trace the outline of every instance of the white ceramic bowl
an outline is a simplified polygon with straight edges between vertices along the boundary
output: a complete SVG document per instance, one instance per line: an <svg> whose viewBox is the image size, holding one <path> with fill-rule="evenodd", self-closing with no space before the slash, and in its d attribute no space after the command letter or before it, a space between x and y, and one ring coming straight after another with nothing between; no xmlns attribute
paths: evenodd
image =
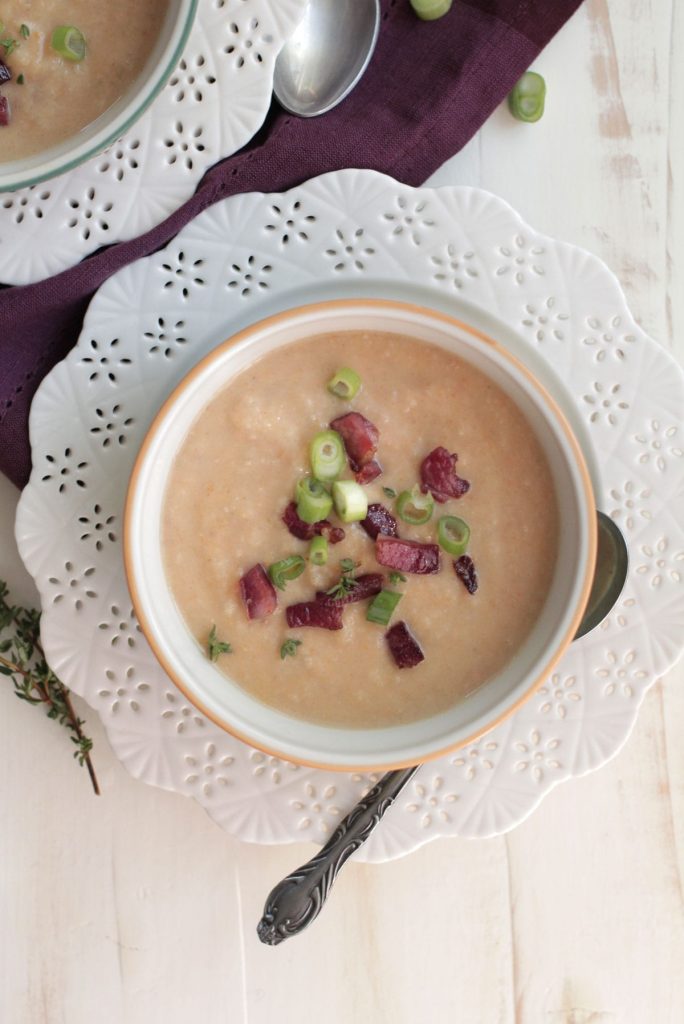
<svg viewBox="0 0 684 1024"><path fill-rule="evenodd" d="M162 666L188 698L217 724L257 747L292 761L334 769L357 770L384 769L431 759L472 740L515 710L545 679L574 636L591 588L596 550L596 512L590 478L579 447L559 408L523 365L492 340L455 319L419 307L378 300L343 300L298 308L256 323L219 346L182 381L157 415L138 456L130 482L125 514L124 556L132 600L142 628ZM196 417L234 376L272 349L324 332L351 329L393 331L445 347L484 372L518 404L534 430L550 462L561 518L558 558L548 598L528 639L504 669L469 697L444 713L406 725L377 729L348 729L327 727L293 718L261 703L212 665L185 625L169 589L164 572L160 539L164 493L174 458Z"/></svg>
<svg viewBox="0 0 684 1024"><path fill-rule="evenodd" d="M167 12L154 47L143 69L121 98L99 117L77 134L46 150L20 160L0 163L0 193L26 187L68 171L103 150L127 131L141 115L165 84L180 58L194 20L198 0L169 0Z"/></svg>

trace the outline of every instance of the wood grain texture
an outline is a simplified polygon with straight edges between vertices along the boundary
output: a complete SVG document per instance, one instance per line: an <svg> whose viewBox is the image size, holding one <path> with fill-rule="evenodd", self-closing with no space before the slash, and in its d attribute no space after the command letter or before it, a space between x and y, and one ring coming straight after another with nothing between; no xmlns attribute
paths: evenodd
<svg viewBox="0 0 684 1024"><path fill-rule="evenodd" d="M621 1024L680 1024L684 1017L684 668L682 664L648 694L634 733L622 753L600 772L556 788L527 822L504 838L487 841L439 841L384 867L347 865L320 920L304 935L274 950L259 945L254 928L271 885L310 854L310 847L250 848L225 835L191 801L132 781L112 756L94 715L80 704L96 740L95 757L104 796L92 797L86 774L72 763L66 735L0 687L0 729L4 763L0 793L0 1016L8 1024L296 1024L324 1018L330 1024ZM623 283L632 310L648 332L684 360L684 9L673 1L588 0L535 65L548 79L547 113L538 125L519 125L501 108L468 146L435 175L434 184L476 184L503 195L534 227L589 248L611 265ZM0 479L0 570L23 601L34 596L14 549L12 521L16 495Z"/></svg>

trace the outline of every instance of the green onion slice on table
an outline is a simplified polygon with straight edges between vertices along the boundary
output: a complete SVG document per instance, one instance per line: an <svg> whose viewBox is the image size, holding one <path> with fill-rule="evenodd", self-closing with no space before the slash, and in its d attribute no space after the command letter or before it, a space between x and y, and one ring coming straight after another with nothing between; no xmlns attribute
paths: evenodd
<svg viewBox="0 0 684 1024"><path fill-rule="evenodd" d="M385 626L387 625L397 605L402 598L402 594L397 592L383 589L376 595L368 608L366 618L368 621Z"/></svg>
<svg viewBox="0 0 684 1024"><path fill-rule="evenodd" d="M269 566L268 573L272 583L280 590L285 590L287 582L292 581L301 575L304 571L306 563L303 557L298 555L293 555L276 562Z"/></svg>
<svg viewBox="0 0 684 1024"><path fill-rule="evenodd" d="M309 559L311 563L320 566L327 564L328 558L328 540L323 536L316 536L311 541L309 549Z"/></svg>
<svg viewBox="0 0 684 1024"><path fill-rule="evenodd" d="M413 9L417 16L423 20L435 20L441 17L449 11L452 5L452 0L410 0Z"/></svg>
<svg viewBox="0 0 684 1024"><path fill-rule="evenodd" d="M312 441L310 451L310 457L313 474L317 480L326 481L336 480L346 465L346 455L343 440L338 432L331 430L326 430L317 434Z"/></svg>
<svg viewBox="0 0 684 1024"><path fill-rule="evenodd" d="M466 522L459 517L448 515L440 518L437 531L439 544L448 554L457 557L465 553L470 539L470 529Z"/></svg>
<svg viewBox="0 0 684 1024"><path fill-rule="evenodd" d="M328 391L340 398L347 400L353 399L358 392L361 386L361 378L353 369L345 367L338 370L328 382L327 387Z"/></svg>
<svg viewBox="0 0 684 1024"><path fill-rule="evenodd" d="M529 71L524 73L509 94L508 99L509 108L514 117L523 122L532 123L538 121L544 113L546 86L544 78L536 72Z"/></svg>
<svg viewBox="0 0 684 1024"><path fill-rule="evenodd" d="M346 523L365 520L368 510L368 500L365 490L356 482L351 480L335 481L332 490L332 496L336 511L340 519Z"/></svg>
<svg viewBox="0 0 684 1024"><path fill-rule="evenodd" d="M397 499L396 506L397 513L402 520L412 525L421 525L429 521L433 513L434 505L434 500L431 494L423 494L418 484L409 491L407 490L400 493Z"/></svg>
<svg viewBox="0 0 684 1024"><path fill-rule="evenodd" d="M77 28L73 26L58 26L53 32L51 40L52 49L62 57L73 62L81 62L86 55L86 41L82 32Z"/></svg>
<svg viewBox="0 0 684 1024"><path fill-rule="evenodd" d="M295 499L297 507L297 513L304 522L312 524L326 518L333 508L333 501L323 484L311 477L304 477L297 484L295 492Z"/></svg>

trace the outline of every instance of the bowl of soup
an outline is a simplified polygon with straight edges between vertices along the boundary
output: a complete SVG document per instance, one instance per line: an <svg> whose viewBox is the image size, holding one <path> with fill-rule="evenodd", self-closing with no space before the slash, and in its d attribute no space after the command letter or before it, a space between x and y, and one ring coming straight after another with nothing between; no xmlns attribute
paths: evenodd
<svg viewBox="0 0 684 1024"><path fill-rule="evenodd" d="M69 170L108 146L130 128L164 85L180 57L194 19L197 0L117 0L116 4L97 0L69 0L56 6L51 0L6 0L0 11L2 30L0 34L0 192L27 186Z"/></svg>
<svg viewBox="0 0 684 1024"><path fill-rule="evenodd" d="M580 447L559 407L531 373L501 345L464 322L425 308L380 300L342 300L294 309L257 323L218 346L178 386L154 419L132 472L125 513L124 550L129 589L140 624L163 668L191 702L221 727L259 748L292 761L335 769L378 770L425 761L469 742L515 711L546 678L575 635L590 592L596 553L596 514L591 482Z"/></svg>

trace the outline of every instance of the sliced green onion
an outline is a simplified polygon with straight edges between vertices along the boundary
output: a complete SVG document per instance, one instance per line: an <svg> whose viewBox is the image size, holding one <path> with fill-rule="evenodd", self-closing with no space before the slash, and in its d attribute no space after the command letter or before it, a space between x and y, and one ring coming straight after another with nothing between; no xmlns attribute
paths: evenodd
<svg viewBox="0 0 684 1024"><path fill-rule="evenodd" d="M270 565L268 570L268 574L272 582L278 589L285 590L287 582L292 581L302 574L305 568L305 561L302 556L296 555L284 559Z"/></svg>
<svg viewBox="0 0 684 1024"><path fill-rule="evenodd" d="M319 433L315 436L311 444L310 453L311 464L314 476L317 480L326 481L336 480L346 465L346 455L343 440L338 432L331 430L327 430Z"/></svg>
<svg viewBox="0 0 684 1024"><path fill-rule="evenodd" d="M401 593L383 589L376 595L368 608L366 617L368 621L385 626L387 625L397 605L402 597Z"/></svg>
<svg viewBox="0 0 684 1024"><path fill-rule="evenodd" d="M448 515L439 518L437 534L440 546L449 554L453 556L459 556L465 553L470 539L470 528L464 520L458 517Z"/></svg>
<svg viewBox="0 0 684 1024"><path fill-rule="evenodd" d="M383 491L387 497L392 498L392 499L397 497L397 492L392 488L387 486L383 486Z"/></svg>
<svg viewBox="0 0 684 1024"><path fill-rule="evenodd" d="M338 370L330 380L327 385L327 389L333 394L343 399L348 400L353 399L358 392L361 386L361 378L353 369L345 367Z"/></svg>
<svg viewBox="0 0 684 1024"><path fill-rule="evenodd" d="M54 30L51 40L51 47L62 57L73 62L81 62L84 58L86 54L86 41L82 32L77 28L73 26L59 26Z"/></svg>
<svg viewBox="0 0 684 1024"><path fill-rule="evenodd" d="M368 509L368 499L365 491L359 484L351 480L335 481L332 490L332 496L336 512L343 522L348 523L365 519Z"/></svg>
<svg viewBox="0 0 684 1024"><path fill-rule="evenodd" d="M309 558L310 562L316 565L321 566L325 565L328 560L328 540L323 536L317 536L312 539L309 549Z"/></svg>
<svg viewBox="0 0 684 1024"><path fill-rule="evenodd" d="M431 494L422 494L419 485L415 485L411 491L404 491L399 494L396 504L397 513L403 521L413 525L421 525L429 521L432 515L434 507L434 500Z"/></svg>
<svg viewBox="0 0 684 1024"><path fill-rule="evenodd" d="M332 509L333 501L323 484L311 477L304 477L298 482L295 493L295 498L297 505L297 513L304 522L312 524L325 519Z"/></svg>
<svg viewBox="0 0 684 1024"><path fill-rule="evenodd" d="M449 11L452 5L452 0L411 0L411 5L415 13L423 20L435 20L441 17Z"/></svg>
<svg viewBox="0 0 684 1024"><path fill-rule="evenodd" d="M523 122L532 123L538 121L544 113L546 86L544 78L536 72L529 71L524 73L509 94L508 99L509 108L514 117Z"/></svg>

